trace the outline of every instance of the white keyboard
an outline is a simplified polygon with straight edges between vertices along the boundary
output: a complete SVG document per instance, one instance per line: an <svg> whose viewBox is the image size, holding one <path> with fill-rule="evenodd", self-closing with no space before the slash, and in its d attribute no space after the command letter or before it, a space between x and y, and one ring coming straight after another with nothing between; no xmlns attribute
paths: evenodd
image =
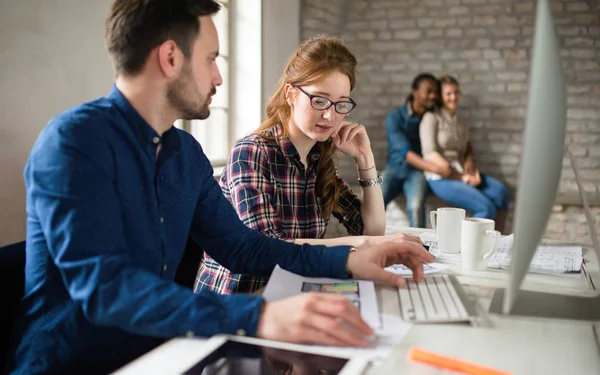
<svg viewBox="0 0 600 375"><path fill-rule="evenodd" d="M474 316L474 309L468 300L465 293L457 279L453 275L442 275L428 276L424 280L417 284L414 281L407 279L407 287L398 289L400 308L403 320L415 323L469 322Z"/></svg>

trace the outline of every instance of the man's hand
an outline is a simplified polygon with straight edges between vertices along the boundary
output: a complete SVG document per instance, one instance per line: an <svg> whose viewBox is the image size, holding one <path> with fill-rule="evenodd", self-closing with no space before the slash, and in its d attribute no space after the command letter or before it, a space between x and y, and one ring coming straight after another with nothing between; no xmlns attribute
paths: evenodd
<svg viewBox="0 0 600 375"><path fill-rule="evenodd" d="M320 293L304 293L297 296L265 304L257 328L257 337L271 340L301 343L307 343L337 346L350 346L369 347L368 337L373 335L373 331L362 319L359 311L346 297L332 294Z"/></svg>
<svg viewBox="0 0 600 375"><path fill-rule="evenodd" d="M403 277L386 271L383 268L396 264L403 264L411 269L413 273L413 279L417 282L423 280L424 276L423 267L423 262L433 262L434 258L423 246L420 242L412 241L399 242L391 241L375 245L365 247L358 251L350 253L347 262L347 268L355 278L379 281L392 285L401 287L405 286L405 281Z"/></svg>

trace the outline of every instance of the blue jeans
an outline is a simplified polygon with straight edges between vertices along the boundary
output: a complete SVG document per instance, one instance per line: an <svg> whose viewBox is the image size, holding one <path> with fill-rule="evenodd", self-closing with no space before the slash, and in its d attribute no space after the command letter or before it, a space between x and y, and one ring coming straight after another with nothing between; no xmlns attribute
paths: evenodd
<svg viewBox="0 0 600 375"><path fill-rule="evenodd" d="M508 189L502 183L496 179L487 175L481 174L481 183L478 187L473 187L458 180L452 180L444 179L428 181L429 187L438 197L455 206L463 208L474 213L473 217L482 218L495 219L498 209L507 209L510 196Z"/></svg>
<svg viewBox="0 0 600 375"><path fill-rule="evenodd" d="M401 176L406 178L401 178L398 174L393 172L391 168L386 168L383 174L383 179L382 189L385 207L403 191L406 197L406 207L409 220L410 226L424 228L425 226L425 198L427 191L427 182L421 170L410 168L406 168Z"/></svg>

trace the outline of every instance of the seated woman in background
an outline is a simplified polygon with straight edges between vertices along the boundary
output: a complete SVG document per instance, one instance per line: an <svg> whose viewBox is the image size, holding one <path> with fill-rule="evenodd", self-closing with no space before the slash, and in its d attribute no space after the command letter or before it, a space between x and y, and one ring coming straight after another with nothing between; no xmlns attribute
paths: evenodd
<svg viewBox="0 0 600 375"><path fill-rule="evenodd" d="M432 191L444 201L472 212L474 217L496 219L496 229L502 231L505 219L505 214L509 201L509 192L501 182L494 178L480 172L475 162L467 125L457 114L457 108L460 101L460 92L458 80L450 76L443 76L439 78L440 92L440 106L434 111L425 114L421 122L420 135L423 157L427 160L442 166L449 166L455 170L449 178L444 178L432 172L425 172L425 176Z"/></svg>
<svg viewBox="0 0 600 375"><path fill-rule="evenodd" d="M417 238L408 236L376 237L385 233L385 212L380 184L381 179L376 167L368 136L364 126L343 121L357 104L349 97L355 83L356 59L339 39L330 37L315 37L304 42L291 57L280 80L276 91L267 104L266 119L254 133L237 141L229 157L220 182L224 195L233 205L242 221L249 227L269 236L300 244L345 245L359 247L379 241L421 241ZM205 288L223 294L253 291L265 285L266 280L245 275L233 274L205 254L196 279L195 292ZM337 149L355 160L362 192L362 202L337 173L333 158ZM329 218L332 214L344 225L351 237L324 239Z"/></svg>

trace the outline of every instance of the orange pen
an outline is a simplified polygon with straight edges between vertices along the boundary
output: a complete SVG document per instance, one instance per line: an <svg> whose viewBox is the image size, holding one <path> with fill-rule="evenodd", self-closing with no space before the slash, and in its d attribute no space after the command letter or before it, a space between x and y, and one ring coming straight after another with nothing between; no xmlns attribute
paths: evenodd
<svg viewBox="0 0 600 375"><path fill-rule="evenodd" d="M412 347L409 352L409 358L412 360L425 363L430 365L449 370L461 372L465 374L480 375L511 375L511 373L479 365L465 361L450 357L441 355L421 349L422 348Z"/></svg>

